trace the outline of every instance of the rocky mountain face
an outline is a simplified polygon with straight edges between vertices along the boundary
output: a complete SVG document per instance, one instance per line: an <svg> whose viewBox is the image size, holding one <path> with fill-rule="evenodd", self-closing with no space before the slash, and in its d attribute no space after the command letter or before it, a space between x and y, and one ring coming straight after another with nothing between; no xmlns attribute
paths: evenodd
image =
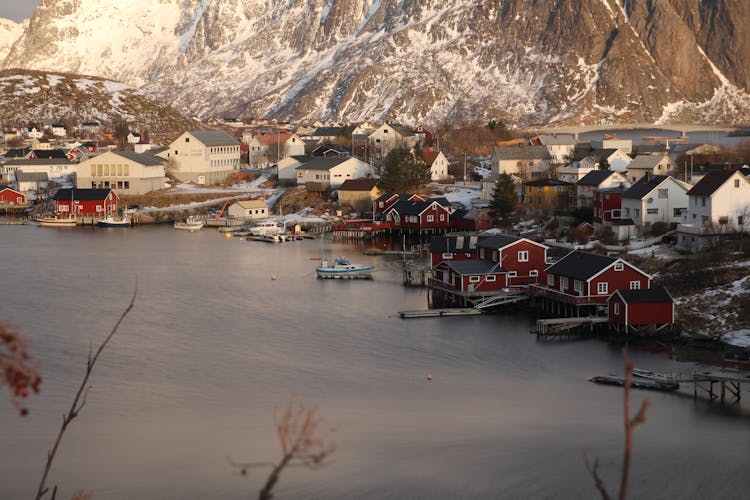
<svg viewBox="0 0 750 500"><path fill-rule="evenodd" d="M7 56L13 43L20 37L25 29L28 25L28 21L21 23L17 23L11 20L0 18L0 61L4 60Z"/></svg>
<svg viewBox="0 0 750 500"><path fill-rule="evenodd" d="M435 124L445 120L482 121L497 117L518 125L615 122L677 122L728 123L746 120L750 98L750 2L731 0L342 0L135 0L111 3L99 0L44 0L1 66L93 74L129 83L191 114L202 116L273 117L284 120L395 120Z"/></svg>
<svg viewBox="0 0 750 500"><path fill-rule="evenodd" d="M125 84L93 77L83 77L78 75L22 70L0 70L0 116L5 124L47 124L71 117L75 123L84 120L95 120L107 125L118 119L125 119L133 130L149 129L152 140L166 142L175 138L181 131L195 127L195 123L169 106L162 105L149 98L140 90Z"/></svg>

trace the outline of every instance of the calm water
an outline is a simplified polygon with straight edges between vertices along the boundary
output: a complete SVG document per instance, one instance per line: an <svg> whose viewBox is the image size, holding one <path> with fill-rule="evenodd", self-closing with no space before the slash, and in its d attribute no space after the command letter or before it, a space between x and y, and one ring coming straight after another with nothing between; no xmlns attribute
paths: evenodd
<svg viewBox="0 0 750 500"><path fill-rule="evenodd" d="M29 498L36 489L45 456L82 375L89 345L103 338L127 304L138 277L138 302L96 367L87 406L67 431L50 477L67 499L75 489L86 489L103 499L253 499L267 472L259 470L244 478L234 474L225 457L243 461L275 460L279 453L273 425L273 410L293 398L318 405L327 425L336 426L334 463L314 473L300 468L285 470L278 487L278 498L310 499L557 498L597 498L597 493L583 463L583 451L600 460L602 473L613 491L617 483L622 441L622 390L587 382L591 375L622 372L618 350L600 341L538 343L528 332L532 320L521 315L409 320L395 319L395 311L426 307L425 291L401 287L398 260L364 256L352 246L306 241L277 246L224 238L212 229L193 234L159 226L130 229L60 229L0 226L0 252L4 259L0 316L22 326L45 377L42 395L31 399L31 416L21 419L11 408L3 389L0 399L0 498ZM630 498L746 498L750 489L750 387L744 386L744 405L728 409L680 396L637 392L634 405L647 396L653 404L646 424L636 430ZM337 282L317 280L311 273L319 255L343 255L379 266L373 281ZM685 368L665 354L634 352L637 365L644 368Z"/></svg>

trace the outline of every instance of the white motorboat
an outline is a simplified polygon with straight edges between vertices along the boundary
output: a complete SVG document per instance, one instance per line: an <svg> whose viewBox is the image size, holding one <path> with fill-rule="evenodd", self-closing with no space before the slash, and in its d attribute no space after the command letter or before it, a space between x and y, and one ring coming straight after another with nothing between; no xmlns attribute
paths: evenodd
<svg viewBox="0 0 750 500"><path fill-rule="evenodd" d="M180 229L193 231L202 229L204 226L204 222L202 219L195 217L189 217L183 222L176 221L174 224L174 229Z"/></svg>
<svg viewBox="0 0 750 500"><path fill-rule="evenodd" d="M257 224L249 228L250 235L255 236L276 236L282 233L282 228L278 226L276 222L269 221L265 221Z"/></svg>
<svg viewBox="0 0 750 500"><path fill-rule="evenodd" d="M130 227L131 223L130 218L126 216L121 216L109 215L104 218L97 221L97 225L101 227Z"/></svg>
<svg viewBox="0 0 750 500"><path fill-rule="evenodd" d="M371 266L351 263L349 260L343 257L338 257L331 266L327 259L323 259L320 264L316 269L317 278L330 279L371 279L373 270L375 266Z"/></svg>

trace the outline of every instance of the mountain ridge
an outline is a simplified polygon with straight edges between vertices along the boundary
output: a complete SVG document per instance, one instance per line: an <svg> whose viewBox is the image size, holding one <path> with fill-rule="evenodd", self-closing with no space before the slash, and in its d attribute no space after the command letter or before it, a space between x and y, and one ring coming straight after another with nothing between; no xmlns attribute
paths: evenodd
<svg viewBox="0 0 750 500"><path fill-rule="evenodd" d="M750 110L750 36L738 27L750 25L750 5L724 0L703 3L696 0L498 0L481 2L436 0L405 2L397 0L289 0L282 5L253 0L132 0L128 6L115 5L103 11L96 0L49 0L39 7L1 65L94 74L130 83L155 97L197 116L271 117L293 121L320 119L350 121L387 119L412 122L477 121L499 118L518 125L692 121L709 124L739 122Z"/></svg>

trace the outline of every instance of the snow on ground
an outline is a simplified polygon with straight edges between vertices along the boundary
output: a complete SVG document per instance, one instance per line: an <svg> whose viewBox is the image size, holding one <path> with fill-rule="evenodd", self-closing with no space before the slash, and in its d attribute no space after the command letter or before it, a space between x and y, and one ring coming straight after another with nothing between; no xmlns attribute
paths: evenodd
<svg viewBox="0 0 750 500"><path fill-rule="evenodd" d="M476 200L480 197L481 191L476 187L469 185L465 186L459 185L448 185L443 187L448 191L443 196L451 203L461 203L467 210L471 210L473 206L472 200Z"/></svg>
<svg viewBox="0 0 750 500"><path fill-rule="evenodd" d="M722 335L721 340L725 343L733 346L738 347L750 348L750 329L744 329L740 330L728 332Z"/></svg>
<svg viewBox="0 0 750 500"><path fill-rule="evenodd" d="M626 253L633 255L637 255L643 257L650 257L663 260L673 260L680 255L669 245L660 245L656 244L643 248L630 250Z"/></svg>

